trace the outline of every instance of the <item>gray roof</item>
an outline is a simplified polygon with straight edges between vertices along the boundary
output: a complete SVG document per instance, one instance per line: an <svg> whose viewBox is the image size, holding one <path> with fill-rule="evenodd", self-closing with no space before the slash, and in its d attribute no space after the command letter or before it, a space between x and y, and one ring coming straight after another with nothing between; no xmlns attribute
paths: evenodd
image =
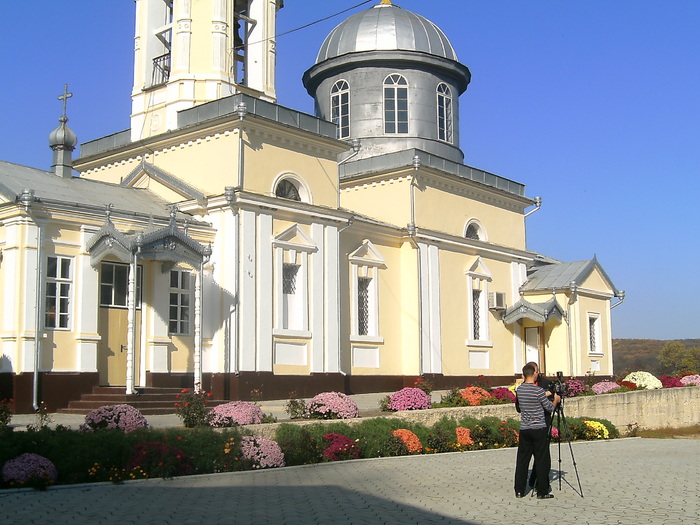
<svg viewBox="0 0 700 525"><path fill-rule="evenodd" d="M113 213L124 212L145 216L152 215L165 218L169 215L168 202L161 197L147 189L137 188L129 188L118 185L76 177L70 178L62 178L50 172L8 162L0 161L0 195L11 201L17 200L26 188L34 191L35 198L46 203L58 203L83 208L100 209L109 204L113 205ZM186 216L181 214L182 219Z"/></svg>
<svg viewBox="0 0 700 525"><path fill-rule="evenodd" d="M597 268L616 294L617 290L610 279L601 266L596 257L590 260L564 263L549 264L544 266L536 267L529 273L527 282L521 287L521 291L525 292L569 288L572 282L579 286L585 280L594 268Z"/></svg>
<svg viewBox="0 0 700 525"><path fill-rule="evenodd" d="M355 52L386 50L401 50L422 52L456 61L458 60L455 51L445 34L433 23L421 16L390 3L382 3L371 8L352 15L332 30L323 43L318 53L316 64L331 58Z"/></svg>

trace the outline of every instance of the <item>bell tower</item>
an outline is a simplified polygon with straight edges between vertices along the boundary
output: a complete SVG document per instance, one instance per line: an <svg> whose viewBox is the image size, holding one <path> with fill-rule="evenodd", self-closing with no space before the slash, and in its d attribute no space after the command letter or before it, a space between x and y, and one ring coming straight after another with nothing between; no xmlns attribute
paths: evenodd
<svg viewBox="0 0 700 525"><path fill-rule="evenodd" d="M133 142L177 127L177 111L241 92L272 102L276 102L275 81L275 40L277 11L283 7L283 0L136 0L136 20L134 50L134 83L132 93L131 138Z"/></svg>

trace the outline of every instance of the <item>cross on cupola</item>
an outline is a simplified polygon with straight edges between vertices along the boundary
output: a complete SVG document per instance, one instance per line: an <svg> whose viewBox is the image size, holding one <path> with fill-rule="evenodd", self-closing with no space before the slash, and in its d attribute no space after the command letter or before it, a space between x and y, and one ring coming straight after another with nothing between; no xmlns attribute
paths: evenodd
<svg viewBox="0 0 700 525"><path fill-rule="evenodd" d="M58 99L63 101L63 109L61 118L59 120L62 122L67 122L67 116L66 112L67 106L67 99L72 97L74 95L68 91L67 84L64 84L64 91L62 95L58 96Z"/></svg>
<svg viewBox="0 0 700 525"><path fill-rule="evenodd" d="M74 95L68 91L67 84L64 84L64 93L57 98L63 102L62 114L59 120L59 126L49 135L49 146L54 151L53 158L52 170L55 174L65 178L70 178L73 176L72 171L72 152L75 148L77 144L77 137L73 131L67 126L67 99Z"/></svg>

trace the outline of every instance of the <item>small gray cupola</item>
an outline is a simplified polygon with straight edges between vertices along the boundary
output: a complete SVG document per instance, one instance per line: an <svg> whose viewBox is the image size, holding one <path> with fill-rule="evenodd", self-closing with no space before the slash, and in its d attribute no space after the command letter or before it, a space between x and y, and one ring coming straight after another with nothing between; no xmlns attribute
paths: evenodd
<svg viewBox="0 0 700 525"><path fill-rule="evenodd" d="M359 139L361 143L358 159L415 148L460 163L465 159L459 145L459 96L467 89L471 76L468 68L459 62L453 47L441 29L424 17L399 7L388 0L382 0L379 4L350 16L331 31L321 46L314 66L305 72L302 82L315 101L316 116L338 123L338 138L345 140Z"/></svg>
<svg viewBox="0 0 700 525"><path fill-rule="evenodd" d="M49 145L53 152L53 161L51 169L55 174L64 178L70 178L73 176L72 169L72 153L77 144L77 136L67 125L66 107L68 98L72 97L72 93L68 92L67 85L64 85L64 93L57 98L63 101L63 110L62 115L59 119L60 124L49 136Z"/></svg>

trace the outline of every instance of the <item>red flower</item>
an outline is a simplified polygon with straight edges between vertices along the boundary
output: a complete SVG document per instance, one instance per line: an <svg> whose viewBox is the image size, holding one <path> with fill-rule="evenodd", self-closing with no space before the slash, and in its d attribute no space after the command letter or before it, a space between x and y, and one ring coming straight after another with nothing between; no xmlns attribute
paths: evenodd
<svg viewBox="0 0 700 525"><path fill-rule="evenodd" d="M187 390L189 389L185 388L181 390L181 393L185 393L189 391Z"/></svg>

